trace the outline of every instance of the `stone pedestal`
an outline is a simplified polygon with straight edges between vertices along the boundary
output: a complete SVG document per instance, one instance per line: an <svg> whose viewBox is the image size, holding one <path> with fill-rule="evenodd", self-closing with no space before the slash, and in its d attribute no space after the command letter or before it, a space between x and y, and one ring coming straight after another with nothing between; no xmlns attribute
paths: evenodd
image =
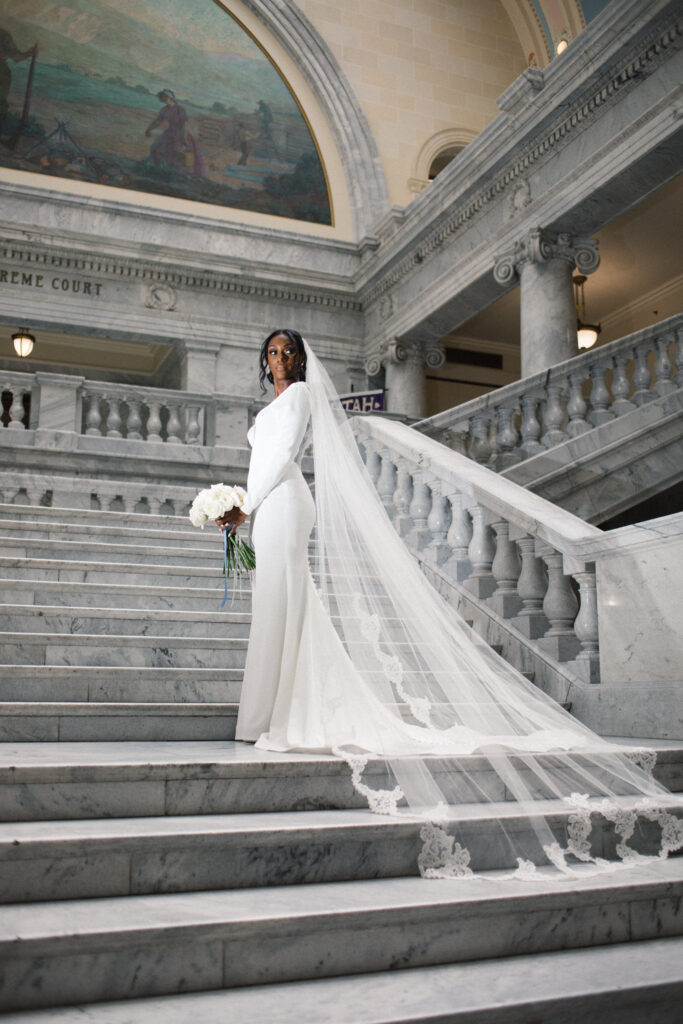
<svg viewBox="0 0 683 1024"><path fill-rule="evenodd" d="M221 347L218 343L204 341L200 342L186 341L183 347L180 369L180 386L182 390L203 394L211 394L217 391L232 391L223 380L223 386L218 387L216 378L217 357Z"/></svg>
<svg viewBox="0 0 683 1024"><path fill-rule="evenodd" d="M80 431L81 401L79 393L84 381L83 377L57 373L37 372L35 376L39 389L39 399L38 408L32 418L41 429L65 431Z"/></svg>
<svg viewBox="0 0 683 1024"><path fill-rule="evenodd" d="M511 249L496 260L494 275L499 284L507 284L515 275L519 277L521 286L521 376L525 377L545 370L578 354L577 337L577 319L572 280L573 269L578 268L582 274L591 274L599 265L597 241L564 233L557 234L538 228L531 232Z"/></svg>

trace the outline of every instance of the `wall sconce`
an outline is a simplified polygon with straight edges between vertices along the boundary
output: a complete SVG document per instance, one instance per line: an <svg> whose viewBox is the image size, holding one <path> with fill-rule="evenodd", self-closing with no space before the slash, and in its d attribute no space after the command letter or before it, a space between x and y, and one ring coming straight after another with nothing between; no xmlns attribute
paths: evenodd
<svg viewBox="0 0 683 1024"><path fill-rule="evenodd" d="M555 51L556 49L556 55L559 55L564 52L567 48L569 44L569 40L565 35L559 38L556 44Z"/></svg>
<svg viewBox="0 0 683 1024"><path fill-rule="evenodd" d="M577 315L577 341L579 350L585 350L590 348L596 343L601 330L601 324L590 324L586 322L584 288L586 276L582 275L578 275L573 278L573 282L575 291L575 303Z"/></svg>
<svg viewBox="0 0 683 1024"><path fill-rule="evenodd" d="M21 358L26 358L31 354L36 340L34 336L25 329L21 329L12 335L12 341L16 354Z"/></svg>

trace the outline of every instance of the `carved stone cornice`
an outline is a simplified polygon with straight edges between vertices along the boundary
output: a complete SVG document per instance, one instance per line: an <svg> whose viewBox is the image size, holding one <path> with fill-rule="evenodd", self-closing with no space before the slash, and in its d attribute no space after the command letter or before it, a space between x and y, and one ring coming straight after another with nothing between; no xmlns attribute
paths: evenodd
<svg viewBox="0 0 683 1024"><path fill-rule="evenodd" d="M522 267L526 264L562 260L587 275L595 271L600 263L597 240L573 236L567 233L550 232L539 227L529 232L523 239L516 242L513 248L495 258L494 274L495 280L502 285L508 285L514 277L520 274Z"/></svg>
<svg viewBox="0 0 683 1024"><path fill-rule="evenodd" d="M173 265L160 259L79 252L62 246L50 246L34 243L0 239L0 259L17 266L88 274L104 280L123 280L148 285L145 302L148 308L172 311L175 307L177 289L189 289L248 296L356 312L361 312L361 305L350 286L346 295L317 281L309 286L288 284L259 278L258 272L235 274L214 269L183 268L180 263Z"/></svg>
<svg viewBox="0 0 683 1024"><path fill-rule="evenodd" d="M582 131L599 110L601 114L651 73L683 43L683 18L679 16L673 24L662 24L671 14L670 10L657 18L645 36L641 35L629 51L610 63L595 83L595 79L577 96L557 104L560 113L546 123L541 133L533 133L526 145L493 176L487 176L487 185L469 194L465 200L453 206L449 212L434 217L434 226L416 240L406 240L405 246L411 250L384 273L380 269L374 283L369 282L360 289L364 308L372 305L443 246L456 233L489 206L517 187L521 179L527 179L532 168L551 159L578 134ZM430 197L431 188L415 200L416 204ZM430 214L427 204L421 211L421 219ZM408 209L405 228L410 226L410 207ZM471 144L473 155L478 145L476 140ZM535 94L543 98L545 89Z"/></svg>

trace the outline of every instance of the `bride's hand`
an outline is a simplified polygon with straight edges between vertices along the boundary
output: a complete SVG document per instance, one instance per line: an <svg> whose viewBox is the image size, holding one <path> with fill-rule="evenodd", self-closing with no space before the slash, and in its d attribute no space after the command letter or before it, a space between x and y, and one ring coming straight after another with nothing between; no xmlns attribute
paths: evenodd
<svg viewBox="0 0 683 1024"><path fill-rule="evenodd" d="M242 522L246 521L247 516L238 508L234 508L215 521L222 532L231 527L236 528L240 526Z"/></svg>

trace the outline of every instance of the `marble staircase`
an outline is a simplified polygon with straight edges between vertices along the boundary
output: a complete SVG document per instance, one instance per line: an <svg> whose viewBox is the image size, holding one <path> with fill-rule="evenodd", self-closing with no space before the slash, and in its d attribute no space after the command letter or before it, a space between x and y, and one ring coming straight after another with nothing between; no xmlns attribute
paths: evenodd
<svg viewBox="0 0 683 1024"><path fill-rule="evenodd" d="M221 612L220 546L174 517L14 506L0 507L1 601L4 631L0 636L0 902L0 1009L9 1021L215 1022L220 1020L365 1022L434 1021L635 1021L654 1008L659 1022L675 1021L683 992L682 857L577 883L502 881L499 873L512 865L495 823L500 818L521 837L530 827L501 792L490 792L495 804L462 804L456 825L484 879L432 882L417 878L420 823L372 816L353 789L347 765L329 756L268 754L232 741L248 627L250 594L244 586ZM656 740L658 777L673 790L683 790L683 743ZM472 756L467 768L481 786L490 786L484 760ZM569 812L549 803L554 828L563 835ZM592 835L596 849L606 850L612 840L599 826ZM384 767L372 764L375 785L383 784Z"/></svg>

